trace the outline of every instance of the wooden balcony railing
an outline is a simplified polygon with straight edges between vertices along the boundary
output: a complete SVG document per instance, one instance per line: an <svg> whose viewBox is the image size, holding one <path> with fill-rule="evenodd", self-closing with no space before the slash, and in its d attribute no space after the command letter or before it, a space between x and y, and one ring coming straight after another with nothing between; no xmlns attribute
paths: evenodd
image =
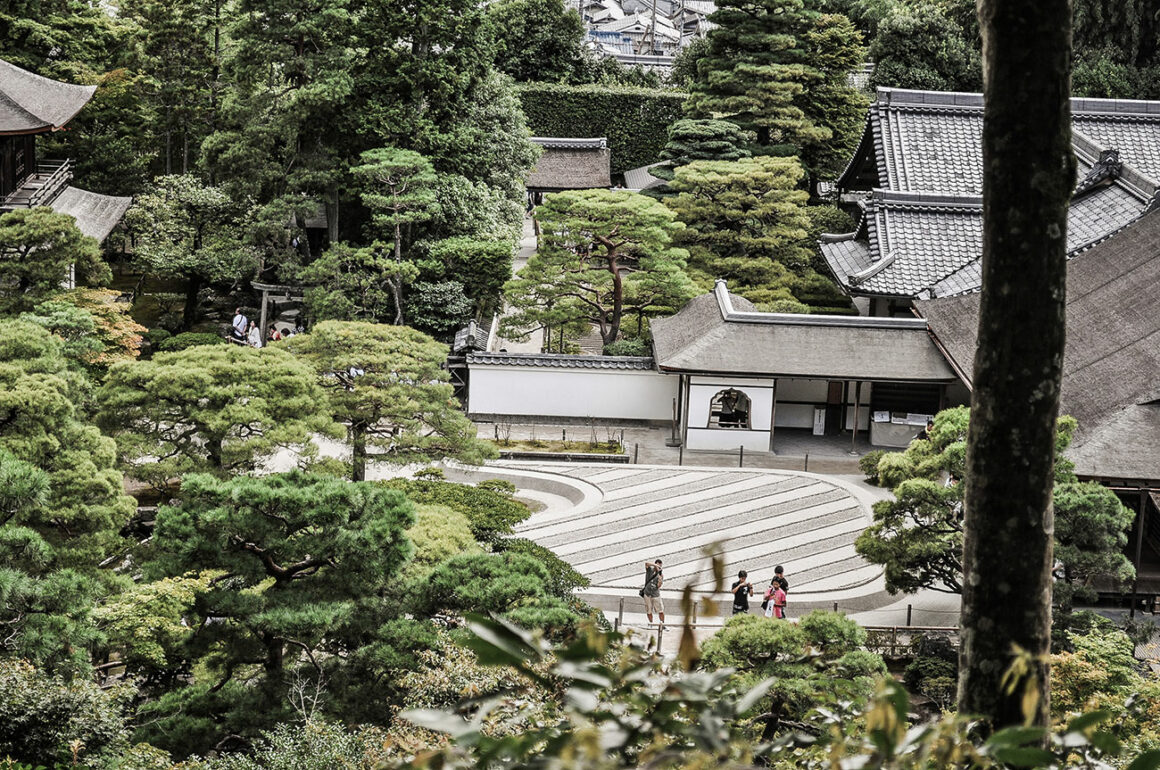
<svg viewBox="0 0 1160 770"><path fill-rule="evenodd" d="M12 192L0 205L3 209L28 208L50 204L71 181L73 174L73 160L43 160L38 162L36 172L25 179L21 186Z"/></svg>

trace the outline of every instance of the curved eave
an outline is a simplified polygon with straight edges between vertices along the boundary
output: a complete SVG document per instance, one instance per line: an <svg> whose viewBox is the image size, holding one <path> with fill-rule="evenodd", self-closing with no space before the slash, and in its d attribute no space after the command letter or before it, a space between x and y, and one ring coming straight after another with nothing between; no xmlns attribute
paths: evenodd
<svg viewBox="0 0 1160 770"><path fill-rule="evenodd" d="M751 379L802 379L825 380L845 380L867 382L913 383L922 382L938 384L949 384L958 381L958 376L935 378L873 376L775 371L761 372L750 370L743 371L696 369L658 365L656 370L666 374L682 374L721 377L733 377Z"/></svg>

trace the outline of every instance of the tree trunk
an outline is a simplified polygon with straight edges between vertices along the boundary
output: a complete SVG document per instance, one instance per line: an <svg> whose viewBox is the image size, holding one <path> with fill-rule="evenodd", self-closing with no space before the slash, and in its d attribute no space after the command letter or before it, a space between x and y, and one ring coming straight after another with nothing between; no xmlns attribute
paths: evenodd
<svg viewBox="0 0 1160 770"><path fill-rule="evenodd" d="M402 279L403 277L399 276L390 282L395 302L396 309L394 321L394 325L404 325ZM394 256L396 263L401 263L401 230L400 226L396 221L395 228L395 233Z"/></svg>
<svg viewBox="0 0 1160 770"><path fill-rule="evenodd" d="M188 278L183 309L182 324L182 331L189 331L196 321L198 308L198 298L203 282L199 276L190 276Z"/></svg>
<svg viewBox="0 0 1160 770"><path fill-rule="evenodd" d="M608 326L603 328L603 344L608 345L615 341L619 335L623 311L624 294L623 279L620 273L617 258L615 254L609 258L609 269L612 275L613 285L613 307Z"/></svg>
<svg viewBox="0 0 1160 770"><path fill-rule="evenodd" d="M351 477L352 481L365 481L365 475L367 454L366 443L367 425L360 423L352 423L351 428L352 454L352 472Z"/></svg>
<svg viewBox="0 0 1160 770"><path fill-rule="evenodd" d="M960 713L982 716L995 729L1025 722L1021 702L1026 686L1038 687L1042 695L1029 719L1036 725L1048 724L1048 673L1045 657L1049 650L1053 515L1051 506L1055 430L1063 360L1067 206L1074 183L1074 161L1070 145L1069 77L1071 9L1068 0L978 0L984 42L985 106L983 135L984 189L983 281L968 448L965 496L964 579L958 706ZM1035 681L1026 680L1010 695L999 684L1013 660L1013 644L1036 656Z"/></svg>
<svg viewBox="0 0 1160 770"><path fill-rule="evenodd" d="M223 460L222 456L223 450L223 439L220 437L211 437L206 440L206 445L207 458L211 467L218 469L223 468Z"/></svg>

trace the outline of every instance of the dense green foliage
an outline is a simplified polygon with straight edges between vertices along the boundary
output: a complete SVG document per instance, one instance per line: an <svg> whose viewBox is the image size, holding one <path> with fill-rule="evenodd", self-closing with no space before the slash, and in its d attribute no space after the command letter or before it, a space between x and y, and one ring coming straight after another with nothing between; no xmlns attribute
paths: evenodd
<svg viewBox="0 0 1160 770"><path fill-rule="evenodd" d="M415 504L444 506L467 517L475 538L481 542L492 543L510 533L513 527L528 517L529 513L527 507L509 495L486 488L435 481L393 479L381 483L389 488L401 490Z"/></svg>
<svg viewBox="0 0 1160 770"><path fill-rule="evenodd" d="M884 566L887 590L911 593L923 588L954 593L962 591L962 499L969 409L961 407L938 413L928 440L914 440L905 451L882 454L876 466L879 484L894 489L894 499L874 503L874 523L857 537L856 548L865 559ZM1079 483L1063 453L1075 430L1075 420L1066 416L1058 421L1056 475L1053 497L1055 513L1055 558L1059 564L1053 600L1066 610L1076 598L1096 599L1096 580L1107 579L1112 587L1124 586L1136 574L1123 551L1134 518L1112 491L1095 483Z"/></svg>
<svg viewBox="0 0 1160 770"><path fill-rule="evenodd" d="M606 137L611 151L611 169L614 174L655 162L660 158L666 142L665 128L683 116L683 106L687 96L683 92L629 87L611 87L603 85L570 86L559 84L532 83L520 85L517 90L530 130L536 136Z"/></svg>
<svg viewBox="0 0 1160 770"><path fill-rule="evenodd" d="M119 363L111 367L108 378L98 394L101 421L117 439L120 451L136 478L162 485L185 472L204 471L226 474L251 471L280 447L307 444L312 431L330 431L330 419L317 408L324 396L311 367L284 350L269 348L259 350L239 345L199 345L175 352L157 354L152 360Z"/></svg>
<svg viewBox="0 0 1160 770"><path fill-rule="evenodd" d="M353 480L364 480L368 460L406 463L450 458L476 464L494 455L494 451L475 437L476 427L460 411L442 365L446 357L446 348L421 332L405 327L352 322L327 321L317 324L309 334L296 335L281 345L309 364L318 377L318 388L328 394L324 407L335 421L346 425L353 455L349 474Z"/></svg>

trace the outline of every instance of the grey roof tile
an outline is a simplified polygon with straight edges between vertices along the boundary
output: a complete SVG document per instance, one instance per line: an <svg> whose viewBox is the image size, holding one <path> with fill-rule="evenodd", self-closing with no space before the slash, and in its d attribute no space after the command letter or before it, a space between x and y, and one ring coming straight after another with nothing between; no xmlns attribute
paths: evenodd
<svg viewBox="0 0 1160 770"><path fill-rule="evenodd" d="M674 316L655 319L651 326L658 369L664 371L830 379L856 379L880 381L952 381L955 375L929 337L925 323L916 319L758 313L750 302L728 292L722 280L712 292L695 298Z"/></svg>
<svg viewBox="0 0 1160 770"><path fill-rule="evenodd" d="M651 370L655 368L653 359L649 357L621 356L597 356L554 354L528 354L469 352L467 356L467 364L475 366L514 366L560 368L639 370Z"/></svg>
<svg viewBox="0 0 1160 770"><path fill-rule="evenodd" d="M1067 290L1067 334L1060 411L1078 418L1080 428L1069 452L1078 463L1082 457L1089 475L1113 476L1117 467L1124 478L1160 477L1160 407L1155 404L1160 393L1157 377L1160 365L1160 211L1150 212L1103 242L1074 256L1068 263ZM915 303L956 369L969 381L972 376L980 297L978 293ZM1137 476L1134 468L1149 468L1153 471ZM1129 462L1132 450L1138 454Z"/></svg>

